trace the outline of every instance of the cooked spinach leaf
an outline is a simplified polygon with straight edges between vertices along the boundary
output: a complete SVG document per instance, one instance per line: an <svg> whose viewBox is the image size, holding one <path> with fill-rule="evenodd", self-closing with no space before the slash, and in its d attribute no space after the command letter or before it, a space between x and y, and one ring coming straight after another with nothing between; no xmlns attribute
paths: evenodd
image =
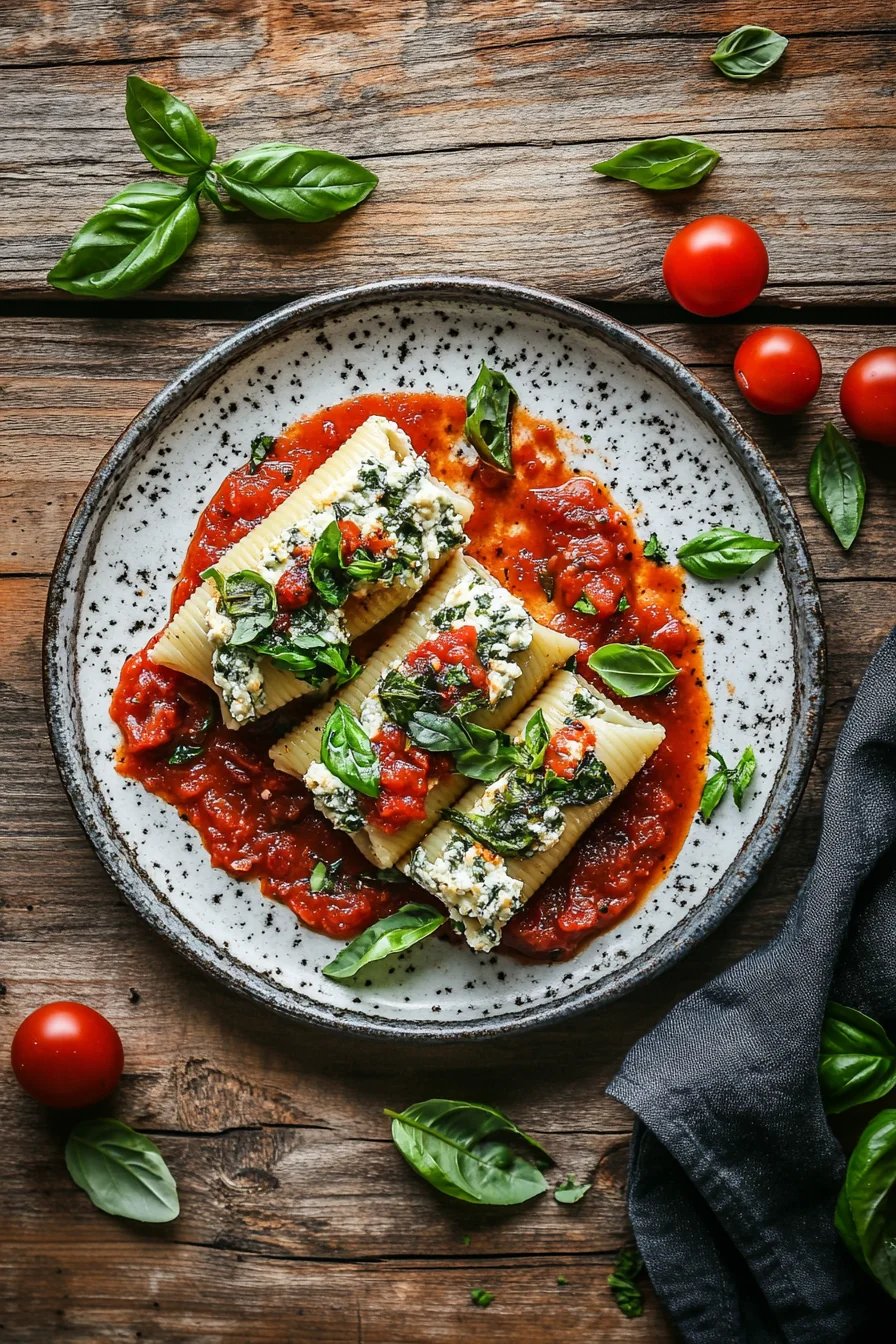
<svg viewBox="0 0 896 1344"><path fill-rule="evenodd" d="M349 787L371 798L378 798L380 791L380 778L379 759L369 739L351 709L341 702L337 702L328 718L322 734L321 747L321 759L324 765L339 779Z"/></svg>
<svg viewBox="0 0 896 1344"><path fill-rule="evenodd" d="M658 540L656 533L652 532L646 544L645 542L643 553L645 558L651 559L658 565L664 565L668 563L668 555L666 549Z"/></svg>
<svg viewBox="0 0 896 1344"><path fill-rule="evenodd" d="M274 446L275 439L272 435L260 434L254 438L251 444L250 457L248 468L249 474L255 474Z"/></svg>
<svg viewBox="0 0 896 1344"><path fill-rule="evenodd" d="M254 571L246 570L235 573L224 579L219 571L213 567L201 573L202 580L211 580L218 589L220 604L234 625L233 632L227 641L227 645L236 647L252 644L261 634L272 626L277 614L277 602L275 590L269 581Z"/></svg>
<svg viewBox="0 0 896 1344"><path fill-rule="evenodd" d="M468 673L458 665L448 665L437 672L428 664L427 667L407 673L397 668L389 668L381 680L378 691L381 704L392 721L409 731L412 718L419 714L445 716L443 692L468 683ZM454 719L461 720L488 702L484 692L471 688L468 692L453 701L449 713Z"/></svg>
<svg viewBox="0 0 896 1344"><path fill-rule="evenodd" d="M517 398L515 390L502 372L489 369L483 361L478 375L467 396L466 407L465 436L485 462L503 472L512 474L512 411Z"/></svg>
<svg viewBox="0 0 896 1344"><path fill-rule="evenodd" d="M587 806L604 798L612 796L615 791L615 783L606 765L592 751L588 751L581 760L573 776L569 779L563 778L551 773L547 780L547 793L551 800L563 806Z"/></svg>
<svg viewBox="0 0 896 1344"><path fill-rule="evenodd" d="M322 600L332 607L339 607L345 602L353 588L363 583L374 582L382 576L385 567L383 560L377 560L363 549L356 551L350 561L346 562L343 557L342 536L338 523L335 519L325 529L316 542L309 561L309 576Z"/></svg>

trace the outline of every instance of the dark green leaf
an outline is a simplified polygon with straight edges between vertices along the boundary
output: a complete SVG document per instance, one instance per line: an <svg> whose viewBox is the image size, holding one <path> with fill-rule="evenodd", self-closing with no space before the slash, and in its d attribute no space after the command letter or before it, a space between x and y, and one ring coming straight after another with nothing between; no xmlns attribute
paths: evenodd
<svg viewBox="0 0 896 1344"><path fill-rule="evenodd" d="M512 473L512 411L517 398L515 390L502 372L489 369L483 361L478 375L467 396L464 432L467 439L476 449L482 459L503 472Z"/></svg>
<svg viewBox="0 0 896 1344"><path fill-rule="evenodd" d="M725 74L732 79L753 79L774 65L783 54L788 44L787 39L768 28L754 25L743 25L721 39L709 59Z"/></svg>
<svg viewBox="0 0 896 1344"><path fill-rule="evenodd" d="M182 743L175 746L168 759L167 763L172 766L179 766L201 757L205 751L205 746L201 744L192 744Z"/></svg>
<svg viewBox="0 0 896 1344"><path fill-rule="evenodd" d="M699 806L699 810L704 821L708 822L714 812L725 796L729 787L730 777L727 769L723 768L707 779L702 792Z"/></svg>
<svg viewBox="0 0 896 1344"><path fill-rule="evenodd" d="M532 821L537 819L544 805L543 780L539 779L526 796L524 782L518 777L514 777L492 810L486 814L480 814L475 811L465 812L451 808L443 809L442 816L470 838L502 857L517 858L526 856L534 851L538 838L532 828Z"/></svg>
<svg viewBox="0 0 896 1344"><path fill-rule="evenodd" d="M466 777L485 782L492 782L521 759L520 753L506 734L449 716L420 711L412 716L406 725L409 735L416 746L429 751L453 754L457 771Z"/></svg>
<svg viewBox="0 0 896 1344"><path fill-rule="evenodd" d="M671 190L693 186L709 174L719 161L720 155L697 140L674 136L642 141L624 150L607 160L593 165L593 171L614 178L633 182L650 190Z"/></svg>
<svg viewBox="0 0 896 1344"><path fill-rule="evenodd" d="M896 1297L896 1167L896 1109L880 1111L867 1125L849 1159L845 1182L835 1215L836 1225L848 1248L891 1296Z"/></svg>
<svg viewBox="0 0 896 1344"><path fill-rule="evenodd" d="M383 869L377 869L367 874L362 875L371 880L387 884L407 884L410 880L404 872L394 866Z"/></svg>
<svg viewBox="0 0 896 1344"><path fill-rule="evenodd" d="M248 468L249 474L255 474L272 449L275 441L272 435L260 434L254 438L251 444L250 457Z"/></svg>
<svg viewBox="0 0 896 1344"><path fill-rule="evenodd" d="M633 645L612 643L603 646L594 651L588 659L588 666L597 673L606 684L619 695L629 698L656 693L663 690L673 682L679 671L664 653L644 645Z"/></svg>
<svg viewBox="0 0 896 1344"><path fill-rule="evenodd" d="M131 74L127 79L126 118L139 148L150 163L162 172L187 177L211 167L217 147L216 138L208 132L192 109L162 87Z"/></svg>
<svg viewBox="0 0 896 1344"><path fill-rule="evenodd" d="M336 979L352 978L365 965L406 950L439 928L445 921L446 915L426 905L413 903L405 905L396 913L378 921L347 945L332 962L322 968L324 974Z"/></svg>
<svg viewBox="0 0 896 1344"><path fill-rule="evenodd" d="M874 1101L886 1095L896 1084L896 1047L878 1022L857 1010L829 1001L822 1029L819 1062L819 1078L825 1109L829 1114L837 1114L854 1106Z"/></svg>
<svg viewBox="0 0 896 1344"><path fill-rule="evenodd" d="M555 576L545 569L538 572L538 581L547 600L552 601L554 596L555 586Z"/></svg>
<svg viewBox="0 0 896 1344"><path fill-rule="evenodd" d="M234 625L233 632L227 642L230 647L249 646L271 627L277 615L277 602L275 590L268 580L254 571L247 570L235 572L224 579L218 569L210 568L201 573L202 580L210 580L217 586L221 606Z"/></svg>
<svg viewBox="0 0 896 1344"><path fill-rule="evenodd" d="M528 720L524 732L524 747L528 757L526 764L527 770L538 770L542 765L544 756L551 739L551 734L542 710L538 709Z"/></svg>
<svg viewBox="0 0 896 1344"><path fill-rule="evenodd" d="M403 1112L385 1111L392 1119L392 1137L404 1157L417 1172L440 1192L469 1203L504 1206L519 1204L545 1191L547 1186L539 1166L550 1165L551 1161L540 1144L500 1112L482 1104L435 1099L413 1105ZM536 1153L535 1165L508 1146L507 1137L512 1137Z"/></svg>
<svg viewBox="0 0 896 1344"><path fill-rule="evenodd" d="M815 449L810 465L808 482L810 496L815 507L832 529L843 547L848 550L857 536L863 516L866 488L865 477L855 451L850 443L832 424L828 423Z"/></svg>
<svg viewBox="0 0 896 1344"><path fill-rule="evenodd" d="M470 1289L471 1300L472 1304L479 1308L486 1308L491 1304L494 1299L494 1294L484 1289L478 1288Z"/></svg>
<svg viewBox="0 0 896 1344"><path fill-rule="evenodd" d="M780 543L752 536L731 528L720 526L700 534L684 544L677 552L678 558L686 569L695 576L705 579L721 579L741 576L761 560L779 549Z"/></svg>
<svg viewBox="0 0 896 1344"><path fill-rule="evenodd" d="M615 783L606 765L592 751L586 753L579 763L573 776L568 779L550 775L547 782L547 791L551 801L564 806L587 806L601 799L612 796L615 791Z"/></svg>
<svg viewBox="0 0 896 1344"><path fill-rule="evenodd" d="M267 219L286 219L305 223L320 222L356 206L370 194L379 181L376 175L352 160L331 152L304 148L287 143L274 142L257 145L245 150L217 168L217 173L231 196L256 214Z"/></svg>
<svg viewBox="0 0 896 1344"><path fill-rule="evenodd" d="M49 284L73 294L103 298L122 298L143 289L154 282L177 261L195 237L200 221L195 190L167 180L143 184L132 184L116 195L81 227L47 277Z"/></svg>
<svg viewBox="0 0 896 1344"><path fill-rule="evenodd" d="M68 1170L75 1183L87 1193L96 1207L110 1214L148 1223L164 1223L175 1219L180 1211L176 1185L157 1147L147 1138L116 1119L84 1119L74 1127L66 1143L65 1158Z"/></svg>
<svg viewBox="0 0 896 1344"><path fill-rule="evenodd" d="M324 727L321 744L321 761L340 780L354 790L372 798L378 797L380 792L380 780L379 761L369 739L352 711L341 702L337 702Z"/></svg>
<svg viewBox="0 0 896 1344"><path fill-rule="evenodd" d="M643 1269L643 1260L638 1251L634 1249L625 1249L618 1254L614 1269L608 1277L607 1282L622 1313L629 1318L635 1318L643 1315L643 1299L640 1291L634 1282Z"/></svg>
<svg viewBox="0 0 896 1344"><path fill-rule="evenodd" d="M651 533L647 543L645 543L643 553L645 558L651 559L658 565L663 565L668 563L668 556L666 550L659 541L655 533Z"/></svg>
<svg viewBox="0 0 896 1344"><path fill-rule="evenodd" d="M220 194L217 176L214 171L208 170L203 177L200 188L200 195L211 201L222 214L239 213L239 206L231 204L223 199Z"/></svg>
<svg viewBox="0 0 896 1344"><path fill-rule="evenodd" d="M344 559L342 537L338 522L334 520L325 529L316 542L309 561L309 577L323 600L332 607L342 606L355 586L374 581L381 576L384 566L382 561L376 560L363 549L355 552L348 564Z"/></svg>
<svg viewBox="0 0 896 1344"><path fill-rule="evenodd" d="M578 1183L574 1176L568 1175L565 1180L554 1189L554 1199L561 1204L573 1204L579 1202L592 1187L592 1183Z"/></svg>
<svg viewBox="0 0 896 1344"><path fill-rule="evenodd" d="M573 605L573 609L584 614L593 615L597 615L597 609L584 591L582 595Z"/></svg>
<svg viewBox="0 0 896 1344"><path fill-rule="evenodd" d="M756 768L756 758L752 747L748 746L743 753L731 775L734 802L739 810L741 807L745 793L751 782Z"/></svg>

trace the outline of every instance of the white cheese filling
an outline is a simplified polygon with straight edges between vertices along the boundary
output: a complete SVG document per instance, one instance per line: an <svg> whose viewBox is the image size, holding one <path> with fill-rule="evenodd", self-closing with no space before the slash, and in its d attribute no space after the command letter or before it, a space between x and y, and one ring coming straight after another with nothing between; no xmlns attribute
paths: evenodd
<svg viewBox="0 0 896 1344"><path fill-rule="evenodd" d="M352 834L363 828L364 820L359 810L355 792L328 769L321 761L313 762L304 778L304 783L311 793L315 807L338 829Z"/></svg>
<svg viewBox="0 0 896 1344"><path fill-rule="evenodd" d="M419 847L412 856L409 875L421 885L444 901L453 915L458 933L462 929L469 945L476 951L489 951L499 943L504 925L521 906L522 882L510 876L502 859L483 847L456 834L437 858L430 861Z"/></svg>

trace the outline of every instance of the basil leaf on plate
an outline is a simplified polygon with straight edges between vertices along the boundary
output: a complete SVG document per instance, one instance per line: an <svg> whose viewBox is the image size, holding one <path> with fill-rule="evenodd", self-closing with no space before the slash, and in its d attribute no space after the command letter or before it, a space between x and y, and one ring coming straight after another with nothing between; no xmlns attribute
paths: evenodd
<svg viewBox="0 0 896 1344"><path fill-rule="evenodd" d="M351 710L341 702L337 702L328 718L323 731L321 743L321 761L338 778L349 787L371 798L378 798L380 791L380 777L379 760L366 733Z"/></svg>
<svg viewBox="0 0 896 1344"><path fill-rule="evenodd" d="M628 698L657 693L667 688L680 672L663 652L644 645L633 645L612 643L603 646L594 651L588 659L588 666L597 673L606 684L619 695Z"/></svg>
<svg viewBox="0 0 896 1344"><path fill-rule="evenodd" d="M808 482L810 496L815 507L832 529L843 547L848 550L857 536L862 520L866 490L865 477L855 451L851 444L832 424L828 423L814 451L810 466Z"/></svg>
<svg viewBox="0 0 896 1344"><path fill-rule="evenodd" d="M573 1204L579 1202L592 1187L592 1183L578 1183L575 1177L568 1175L565 1180L554 1188L554 1197L557 1202L564 1204Z"/></svg>
<svg viewBox="0 0 896 1344"><path fill-rule="evenodd" d="M333 961L322 968L323 974L335 979L350 979L367 964L404 951L423 939L445 923L446 915L424 904L412 903L403 906L394 914L378 921L343 948Z"/></svg>
<svg viewBox="0 0 896 1344"><path fill-rule="evenodd" d="M506 1206L522 1203L546 1191L547 1185L541 1170L552 1164L552 1160L537 1141L519 1129L508 1117L487 1105L439 1099L414 1104L401 1113L386 1109L385 1113L392 1118L392 1138L413 1169L439 1191L452 1197L472 1204ZM535 1154L530 1162L508 1145L507 1138L513 1138Z"/></svg>
<svg viewBox="0 0 896 1344"><path fill-rule="evenodd" d="M652 532L648 540L644 545L643 554L645 558L652 559L657 565L661 566L668 563L668 556L665 547L660 543L656 534Z"/></svg>
<svg viewBox="0 0 896 1344"><path fill-rule="evenodd" d="M131 184L109 200L105 206L83 224L47 276L48 282L55 287L76 295L105 298L122 298L147 287L167 271L182 255L195 237L200 220L195 191L189 186L167 181Z"/></svg>
<svg viewBox="0 0 896 1344"><path fill-rule="evenodd" d="M593 615L597 615L597 610L590 598L583 592L581 597L573 604L573 609L583 614Z"/></svg>
<svg viewBox="0 0 896 1344"><path fill-rule="evenodd" d="M309 885L312 893L327 892L333 891L335 887L334 879L342 864L342 859L338 859L328 864L320 860L315 864L309 877Z"/></svg>
<svg viewBox="0 0 896 1344"><path fill-rule="evenodd" d="M831 1001L828 1005L822 1028L819 1062L819 1078L825 1109L829 1114L837 1114L852 1107L879 1099L891 1091L896 1084L896 1047L882 1027L876 1020L854 1009Z"/></svg>
<svg viewBox="0 0 896 1344"><path fill-rule="evenodd" d="M612 1291L617 1304L622 1314L628 1318L637 1318L643 1314L643 1297L635 1282L643 1269L644 1263L638 1251L633 1248L619 1251L613 1271L607 1276L607 1282Z"/></svg>
<svg viewBox="0 0 896 1344"><path fill-rule="evenodd" d="M754 25L742 25L720 40L710 59L728 78L749 80L755 78L770 68L780 59L788 45L788 39L766 27Z"/></svg>
<svg viewBox="0 0 896 1344"><path fill-rule="evenodd" d="M205 746L201 744L189 744L183 743L175 746L167 760L167 764L173 766L183 765L202 756L205 751Z"/></svg>
<svg viewBox="0 0 896 1344"><path fill-rule="evenodd" d="M82 1120L72 1130L65 1147L65 1160L69 1173L76 1184L86 1192L96 1207L109 1214L147 1223L165 1223L177 1218L180 1211L176 1185L157 1147L148 1138L115 1119L103 1118Z"/></svg>
<svg viewBox="0 0 896 1344"><path fill-rule="evenodd" d="M254 213L266 219L286 219L304 223L322 222L358 205L373 191L379 181L376 175L352 160L331 152L300 147L289 143L269 142L248 148L216 168L217 175L231 196Z"/></svg>
<svg viewBox="0 0 896 1344"><path fill-rule="evenodd" d="M248 468L249 474L255 474L273 448L275 440L273 435L260 434L253 439L250 450L250 458Z"/></svg>
<svg viewBox="0 0 896 1344"><path fill-rule="evenodd" d="M862 1267L872 1274L890 1295L896 1297L896 1156L896 1109L880 1111L867 1125L849 1159L845 1181L836 1207L835 1224L846 1245Z"/></svg>
<svg viewBox="0 0 896 1344"><path fill-rule="evenodd" d="M722 762L721 767L718 771L708 778L703 788L698 809L704 821L708 822L712 815L727 793L730 782L730 774L721 757L710 750L709 754L715 756Z"/></svg>
<svg viewBox="0 0 896 1344"><path fill-rule="evenodd" d="M713 171L721 155L694 139L673 136L645 140L626 149L607 160L593 165L593 171L606 176L635 183L650 190L671 190L693 186Z"/></svg>
<svg viewBox="0 0 896 1344"><path fill-rule="evenodd" d="M736 806L740 811L745 793L752 780L757 764L752 746L747 746L731 774L733 797Z"/></svg>
<svg viewBox="0 0 896 1344"><path fill-rule="evenodd" d="M151 164L162 172L187 177L210 168L218 145L216 137L208 132L192 109L161 86L149 82L134 74L127 78L125 111L128 124L141 151Z"/></svg>
<svg viewBox="0 0 896 1344"><path fill-rule="evenodd" d="M467 396L464 435L485 462L501 471L509 474L513 472L512 453L512 411L518 396L503 372L489 369L483 361L478 375Z"/></svg>
<svg viewBox="0 0 896 1344"><path fill-rule="evenodd" d="M719 526L698 535L685 543L678 549L677 556L684 568L697 577L705 579L718 579L740 577L761 560L779 549L780 543L753 536L729 527Z"/></svg>

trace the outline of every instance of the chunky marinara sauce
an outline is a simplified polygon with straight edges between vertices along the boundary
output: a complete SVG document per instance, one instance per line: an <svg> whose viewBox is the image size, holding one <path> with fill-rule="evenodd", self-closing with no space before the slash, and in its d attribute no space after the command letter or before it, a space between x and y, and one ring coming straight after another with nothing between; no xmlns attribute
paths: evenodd
<svg viewBox="0 0 896 1344"><path fill-rule="evenodd" d="M472 497L476 507L468 531L471 553L526 604L533 617L580 640L579 670L606 695L606 689L586 667L589 652L605 642L643 642L665 651L683 671L666 692L625 703L627 710L665 725L666 740L636 778L504 932L503 946L529 956L564 956L629 913L675 859L698 804L711 719L698 633L683 611L680 571L645 559L631 521L595 479L570 469L563 450L564 430L517 409L514 420L514 477L507 478L477 463L460 443L465 413L463 400L428 393L361 397L310 416L285 431L255 475L242 466L229 474L200 518L172 597L174 611L199 584L199 575L276 506L370 415L381 414L400 424L440 478ZM263 893L288 905L308 926L338 937L352 937L408 899L408 888L377 882L350 837L335 831L314 809L301 782L272 768L267 749L302 713L298 703L234 732L222 727L211 691L189 678L150 662L145 649L126 660L110 710L124 737L117 769L173 804L200 833L214 865L260 882ZM413 807L420 769L398 743L386 743L400 800L402 779L408 780L408 806ZM331 891L311 892L309 874L319 860L342 860ZM572 609L584 592L598 613L587 616Z"/></svg>

